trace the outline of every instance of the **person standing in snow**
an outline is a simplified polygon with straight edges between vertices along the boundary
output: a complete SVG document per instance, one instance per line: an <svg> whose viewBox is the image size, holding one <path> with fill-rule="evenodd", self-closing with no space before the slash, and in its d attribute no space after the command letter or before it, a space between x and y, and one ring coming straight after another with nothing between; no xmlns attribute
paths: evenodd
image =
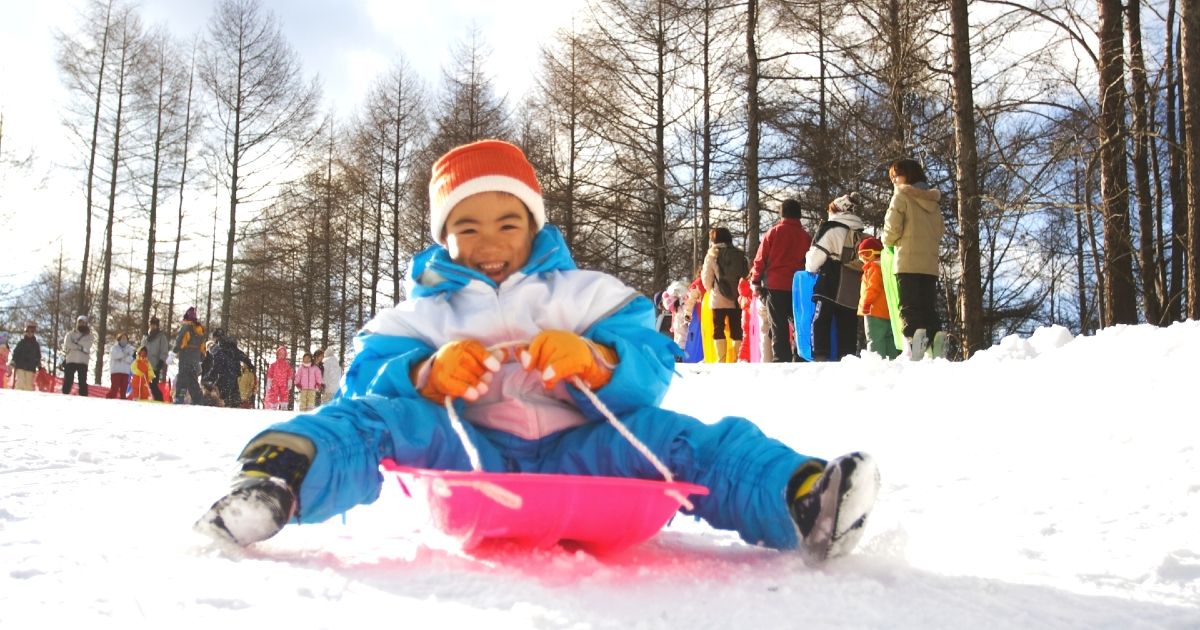
<svg viewBox="0 0 1200 630"><path fill-rule="evenodd" d="M322 375L323 389L322 404L326 404L332 401L337 394L339 389L342 376L342 369L335 352L331 351L324 358L322 362Z"/></svg>
<svg viewBox="0 0 1200 630"><path fill-rule="evenodd" d="M742 344L743 334L737 287L740 280L748 274L749 268L744 252L733 245L731 232L726 227L717 227L710 230L711 245L704 260L701 273L701 280L706 290L711 292L711 308L713 316L713 337L717 363L736 362ZM732 348L733 361L729 361L726 329Z"/></svg>
<svg viewBox="0 0 1200 630"><path fill-rule="evenodd" d="M688 291L686 284L678 280L672 282L664 292L662 299L664 308L670 313L672 338L681 349L685 347L687 335L688 319L685 309L685 303Z"/></svg>
<svg viewBox="0 0 1200 630"><path fill-rule="evenodd" d="M249 358L238 346L235 338L227 334L224 329L218 328L213 333L214 344L211 349L203 373L203 382L212 384L218 391L224 407L229 408L238 408L242 405L239 384L242 365L253 371L253 364Z"/></svg>
<svg viewBox="0 0 1200 630"><path fill-rule="evenodd" d="M741 312L741 323L743 331L744 341L739 350L736 361L743 362L751 362L751 347L754 341L749 338L752 329L751 322L751 306L754 299L752 287L747 276L743 277L738 283L738 306Z"/></svg>
<svg viewBox="0 0 1200 630"><path fill-rule="evenodd" d="M151 316L147 332L140 345L145 348L153 376L149 386L150 393L156 401L163 402L163 397L160 382L166 379L167 369L167 360L171 345L168 335L160 329L160 319L156 316Z"/></svg>
<svg viewBox="0 0 1200 630"><path fill-rule="evenodd" d="M923 169L916 160L905 158L894 161L889 167L889 176L895 187L884 220L882 243L894 252L894 270L898 287L899 315L903 323L904 355L912 360L919 360L928 353L934 357L945 357L945 335L942 331L936 307L940 244L944 228L939 202L940 192L929 188Z"/></svg>
<svg viewBox="0 0 1200 630"><path fill-rule="evenodd" d="M889 310L885 294L881 268L878 260L883 248L882 242L876 237L863 238L858 247L858 256L863 265L860 287L860 299L857 313L862 318L867 341L867 350L885 358L894 359L899 355L893 336Z"/></svg>
<svg viewBox="0 0 1200 630"><path fill-rule="evenodd" d="M324 368L325 370L324 362L325 352L324 348L320 348L314 351L312 358L312 364L317 367L321 374L322 380L322 386L316 390L315 396L314 407L322 405L324 394Z"/></svg>
<svg viewBox="0 0 1200 630"><path fill-rule="evenodd" d="M765 319L769 324L769 336L765 327L763 333L764 341L768 336L771 341L769 348L763 342L764 356L775 362L797 362L802 360L791 337L794 326L792 287L795 273L805 268L805 256L811 245L811 237L800 221L802 210L798 200L790 198L783 201L781 208L781 220L766 233L755 257L750 275L750 281L755 293L761 297L767 314Z"/></svg>
<svg viewBox="0 0 1200 630"><path fill-rule="evenodd" d="M127 334L119 333L116 341L111 348L109 365L110 373L110 387L106 399L118 398L124 401L127 397L126 393L130 383L131 366L136 356L133 346L129 342Z"/></svg>
<svg viewBox="0 0 1200 630"><path fill-rule="evenodd" d="M146 346L138 347L136 357L131 364L130 371L131 378L130 387L130 399L136 401L147 401L152 399L151 383L156 382L156 374ZM155 399L161 402L161 394Z"/></svg>
<svg viewBox="0 0 1200 630"><path fill-rule="evenodd" d="M851 261L841 260L845 255L856 256L853 239L863 228L862 219L853 212L859 205L857 192L837 197L828 207L828 218L818 229L812 246L806 255L805 270L820 275L813 290L816 307L811 331L797 331L797 334L808 333L812 335L812 358L814 362L837 361L846 356L857 354L857 320L854 307L837 303L836 298L840 288L841 266ZM836 329L836 353L834 346ZM856 297L852 304L858 303Z"/></svg>
<svg viewBox="0 0 1200 630"><path fill-rule="evenodd" d="M77 317L76 328L65 335L63 342L63 350L65 354L62 394L70 394L74 379L78 378L78 395L86 397L88 393L88 388L86 372L95 338L90 329L88 319L84 314Z"/></svg>
<svg viewBox="0 0 1200 630"><path fill-rule="evenodd" d="M277 359L268 367L267 376L267 391L264 397L264 407L268 409L281 410L287 410L293 381L294 371L290 363L287 359L287 348L279 345L276 352Z"/></svg>
<svg viewBox="0 0 1200 630"><path fill-rule="evenodd" d="M40 345L36 338L37 326L35 322L29 320L25 325L24 334L13 349L11 359L14 372L14 389L24 391L34 391L36 374L41 367L41 350Z"/></svg>
<svg viewBox="0 0 1200 630"><path fill-rule="evenodd" d="M206 353L206 339L205 328L198 321L195 307L189 307L180 322L180 329L176 337L172 350L176 356L178 367L174 392L175 403L182 404L189 400L193 404L197 405L201 404L203 397L199 381L202 372L201 365Z"/></svg>
<svg viewBox="0 0 1200 630"><path fill-rule="evenodd" d="M305 351L302 358L302 362L296 370L295 383L296 387L299 391L298 402L298 411L303 412L310 411L316 407L316 398L317 390L323 387L323 382L320 370L313 362L313 355Z"/></svg>
<svg viewBox="0 0 1200 630"><path fill-rule="evenodd" d="M0 389L8 388L9 374L12 371L9 366L11 350L9 347L7 335L0 333Z"/></svg>
<svg viewBox="0 0 1200 630"><path fill-rule="evenodd" d="M802 551L805 559L818 561L848 552L858 540L880 482L872 458L857 452L829 461L799 454L743 418L726 418L714 425L660 408L672 377L679 347L655 329L651 301L609 274L577 269L560 231L548 223L535 170L518 147L498 140L484 140L452 149L434 163L430 188L432 245L410 264L412 287L408 300L378 314L355 339L359 349L342 382L343 395L312 413L300 414L255 436L241 452L242 469L228 493L197 521L197 530L244 546L271 537L295 517L302 523L319 522L380 496L380 460L390 458L402 465L468 471L473 465L444 405L451 401L484 471L660 478L658 470L602 416L576 384L586 388L682 481L708 486L710 494L694 497L690 512L717 528L735 530L747 543Z"/></svg>
<svg viewBox="0 0 1200 630"><path fill-rule="evenodd" d="M240 374L238 380L238 387L241 400L240 408L251 409L254 407L254 401L257 390L257 378L255 372L250 366L244 364L240 366Z"/></svg>

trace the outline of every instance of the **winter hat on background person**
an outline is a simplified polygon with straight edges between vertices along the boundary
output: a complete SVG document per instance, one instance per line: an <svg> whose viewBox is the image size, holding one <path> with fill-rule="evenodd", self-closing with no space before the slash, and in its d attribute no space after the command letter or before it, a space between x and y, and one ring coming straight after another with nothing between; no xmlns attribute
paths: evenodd
<svg viewBox="0 0 1200 630"><path fill-rule="evenodd" d="M183 317L183 321L198 322L197 318L196 311L195 307L189 307L185 313Z"/></svg>
<svg viewBox="0 0 1200 630"><path fill-rule="evenodd" d="M865 251L872 251L877 254L883 250L883 245L879 238L871 236L863 239L858 246L858 253L861 253Z"/></svg>
<svg viewBox="0 0 1200 630"><path fill-rule="evenodd" d="M79 315L76 320L77 324L82 324L86 325L89 323L88 318L88 317L84 315Z"/></svg>
<svg viewBox="0 0 1200 630"><path fill-rule="evenodd" d="M521 200L533 217L535 233L541 229L546 220L542 192L533 167L519 148L512 144L498 140L484 140L455 147L434 163L429 187L430 203L430 229L434 242L444 245L442 231L449 213L456 204L472 195L484 192L503 192L511 194Z"/></svg>
<svg viewBox="0 0 1200 630"><path fill-rule="evenodd" d="M857 192L852 192L834 199L832 204L840 212L847 212L854 208L859 206L861 202L860 197Z"/></svg>

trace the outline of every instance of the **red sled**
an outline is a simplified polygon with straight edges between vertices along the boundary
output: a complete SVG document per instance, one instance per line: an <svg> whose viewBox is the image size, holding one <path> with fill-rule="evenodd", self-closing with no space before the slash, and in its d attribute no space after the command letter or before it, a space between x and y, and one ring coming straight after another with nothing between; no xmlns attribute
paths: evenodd
<svg viewBox="0 0 1200 630"><path fill-rule="evenodd" d="M561 544L579 547L595 555L611 554L629 548L653 537L687 501L689 495L708 495L708 488L690 483L629 478L554 474L471 472L430 470L403 466L385 459L381 466L397 478L405 495L426 500L435 526L460 541L465 549L471 549L489 541L505 541L522 547L546 548Z"/></svg>

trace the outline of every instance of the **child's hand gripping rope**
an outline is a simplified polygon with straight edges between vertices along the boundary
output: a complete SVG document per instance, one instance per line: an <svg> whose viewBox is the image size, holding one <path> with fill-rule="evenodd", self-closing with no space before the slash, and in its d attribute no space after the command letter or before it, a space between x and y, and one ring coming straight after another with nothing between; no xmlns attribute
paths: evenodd
<svg viewBox="0 0 1200 630"><path fill-rule="evenodd" d="M547 388L553 387L560 381L570 381L576 376L593 390L601 388L609 382L618 360L613 350L568 331L548 330L538 334L520 356L523 367L528 370L537 370Z"/></svg>
<svg viewBox="0 0 1200 630"><path fill-rule="evenodd" d="M427 361L423 362L414 375L413 382L418 384L420 395L439 405L449 398L462 398L468 401L474 401L487 392L493 373L500 369L500 361L480 343L474 340L460 340L446 343Z"/></svg>

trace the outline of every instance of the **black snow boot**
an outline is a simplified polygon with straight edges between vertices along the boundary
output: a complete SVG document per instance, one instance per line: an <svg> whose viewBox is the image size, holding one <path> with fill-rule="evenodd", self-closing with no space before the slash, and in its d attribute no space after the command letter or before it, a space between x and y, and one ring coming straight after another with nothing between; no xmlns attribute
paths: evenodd
<svg viewBox="0 0 1200 630"><path fill-rule="evenodd" d="M267 539L279 532L298 511L299 488L311 464L309 457L286 448L269 444L261 444L248 449L239 460L244 467L234 480L229 494L217 501L195 524L196 529L213 537L230 541L243 546Z"/></svg>
<svg viewBox="0 0 1200 630"><path fill-rule="evenodd" d="M861 538L868 515L875 501L880 483L878 471L872 458L864 453L854 452L835 459L826 464L820 460L811 460L800 467L794 475L788 487L789 510L798 529L801 551L807 563L817 564L850 552Z"/></svg>

